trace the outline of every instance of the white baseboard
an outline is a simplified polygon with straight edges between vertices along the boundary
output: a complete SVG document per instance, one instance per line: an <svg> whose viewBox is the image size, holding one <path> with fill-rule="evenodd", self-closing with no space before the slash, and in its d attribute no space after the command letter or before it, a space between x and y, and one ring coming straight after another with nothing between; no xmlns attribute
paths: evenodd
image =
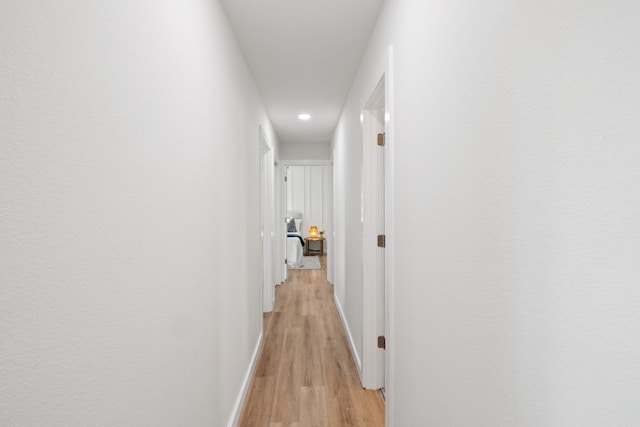
<svg viewBox="0 0 640 427"><path fill-rule="evenodd" d="M261 332L256 345L247 371L238 396L234 405L227 427L236 427L239 421L244 402L248 392L253 374L255 369L262 344L263 337L263 333Z"/></svg>
<svg viewBox="0 0 640 427"><path fill-rule="evenodd" d="M360 357L357 352L352 335L349 328L347 321L340 303L337 297L334 292L334 300L341 320L347 336L351 353L357 368L361 381L362 379L362 365Z"/></svg>

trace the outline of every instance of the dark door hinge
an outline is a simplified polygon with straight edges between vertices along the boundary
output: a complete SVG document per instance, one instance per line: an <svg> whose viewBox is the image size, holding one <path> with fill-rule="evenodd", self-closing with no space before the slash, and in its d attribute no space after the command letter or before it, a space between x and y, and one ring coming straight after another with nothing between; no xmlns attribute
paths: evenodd
<svg viewBox="0 0 640 427"><path fill-rule="evenodd" d="M380 248L385 248L386 246L386 237L383 233L383 235L378 235L377 238L377 246Z"/></svg>
<svg viewBox="0 0 640 427"><path fill-rule="evenodd" d="M386 340L385 336L378 336L377 339L378 342L377 343L379 349L386 349Z"/></svg>
<svg viewBox="0 0 640 427"><path fill-rule="evenodd" d="M385 133L379 133L377 136L377 145L380 146L384 146L385 144Z"/></svg>

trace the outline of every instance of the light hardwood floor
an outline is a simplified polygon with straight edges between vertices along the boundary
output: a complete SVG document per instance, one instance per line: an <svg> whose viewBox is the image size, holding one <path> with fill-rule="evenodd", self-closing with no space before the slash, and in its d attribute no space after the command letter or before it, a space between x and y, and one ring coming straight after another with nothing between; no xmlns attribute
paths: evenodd
<svg viewBox="0 0 640 427"><path fill-rule="evenodd" d="M276 299L274 311L264 315L264 342L239 423L240 427L269 427L364 426L369 427L384 426L384 404L378 391L365 390L361 387L357 371L351 357L343 327L333 299L333 286L326 282L326 260L324 255L321 259L322 270L289 270L287 281L276 288Z"/></svg>

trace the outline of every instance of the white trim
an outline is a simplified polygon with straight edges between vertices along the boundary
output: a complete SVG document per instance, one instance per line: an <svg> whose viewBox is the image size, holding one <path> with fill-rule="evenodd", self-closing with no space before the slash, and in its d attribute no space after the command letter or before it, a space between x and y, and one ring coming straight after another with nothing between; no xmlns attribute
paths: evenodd
<svg viewBox="0 0 640 427"><path fill-rule="evenodd" d="M275 239L274 226L275 206L274 175L275 171L274 152L273 148L269 142L262 126L260 124L258 128L260 172L260 210L261 232L260 236L261 258L261 267L263 307L263 312L272 312L275 300L275 284L276 286L274 261L276 257L274 239Z"/></svg>
<svg viewBox="0 0 640 427"><path fill-rule="evenodd" d="M385 333L386 337L385 370L385 425L392 427L395 411L395 334L395 270L395 213L395 185L394 130L394 51L393 46L388 46L387 68L385 74L385 111L388 116L385 125L386 140L385 173L385 232L387 233L385 259Z"/></svg>
<svg viewBox="0 0 640 427"><path fill-rule="evenodd" d="M286 195L283 198L282 191L286 192L286 188L283 175L283 167L276 161L274 172L274 214L273 218L274 234L274 242L276 247L273 264L276 285L284 283L286 279L286 265L284 261L286 257L286 231L285 224L282 218L283 205ZM283 208L286 209L286 204Z"/></svg>
<svg viewBox="0 0 640 427"><path fill-rule="evenodd" d="M280 267L281 275L282 279L281 283L285 282L287 278L287 263L285 262L287 254L286 249L287 230L286 223L284 219L286 217L287 209L287 182L285 181L287 168L285 164L281 163L278 174L279 184L280 188L277 221L280 225L279 230L282 249L279 260L275 263L281 262Z"/></svg>
<svg viewBox="0 0 640 427"><path fill-rule="evenodd" d="M337 309L340 318L348 340L351 353L359 373L360 377L362 377L362 365L361 360L357 352L353 338L340 303L335 293L334 294L334 299Z"/></svg>
<svg viewBox="0 0 640 427"><path fill-rule="evenodd" d="M334 274L335 270L335 262L336 252L334 248L335 236L335 197L336 193L335 182L335 167L333 167L333 162L335 158L335 148L332 147L331 152L332 156L330 172L329 176L330 182L331 196L328 199L331 208L326 212L330 223L330 227L328 235L329 239L327 243L328 247L326 260L327 266L327 282L331 284L335 284Z"/></svg>
<svg viewBox="0 0 640 427"><path fill-rule="evenodd" d="M239 421L244 402L250 387L252 377L255 370L262 345L263 339L263 335L261 332L260 334L251 359L250 364L244 378L241 388L237 397L229 420L226 427L236 427Z"/></svg>

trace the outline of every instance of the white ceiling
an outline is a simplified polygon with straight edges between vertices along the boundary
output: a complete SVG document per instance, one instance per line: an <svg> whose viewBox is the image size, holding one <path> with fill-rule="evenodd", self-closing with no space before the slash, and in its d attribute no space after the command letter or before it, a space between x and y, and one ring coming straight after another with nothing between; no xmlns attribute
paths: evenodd
<svg viewBox="0 0 640 427"><path fill-rule="evenodd" d="M256 82L280 142L285 144L326 143L330 140L368 40L384 0L221 0ZM313 118L304 123L296 117L303 112L309 113Z"/></svg>

